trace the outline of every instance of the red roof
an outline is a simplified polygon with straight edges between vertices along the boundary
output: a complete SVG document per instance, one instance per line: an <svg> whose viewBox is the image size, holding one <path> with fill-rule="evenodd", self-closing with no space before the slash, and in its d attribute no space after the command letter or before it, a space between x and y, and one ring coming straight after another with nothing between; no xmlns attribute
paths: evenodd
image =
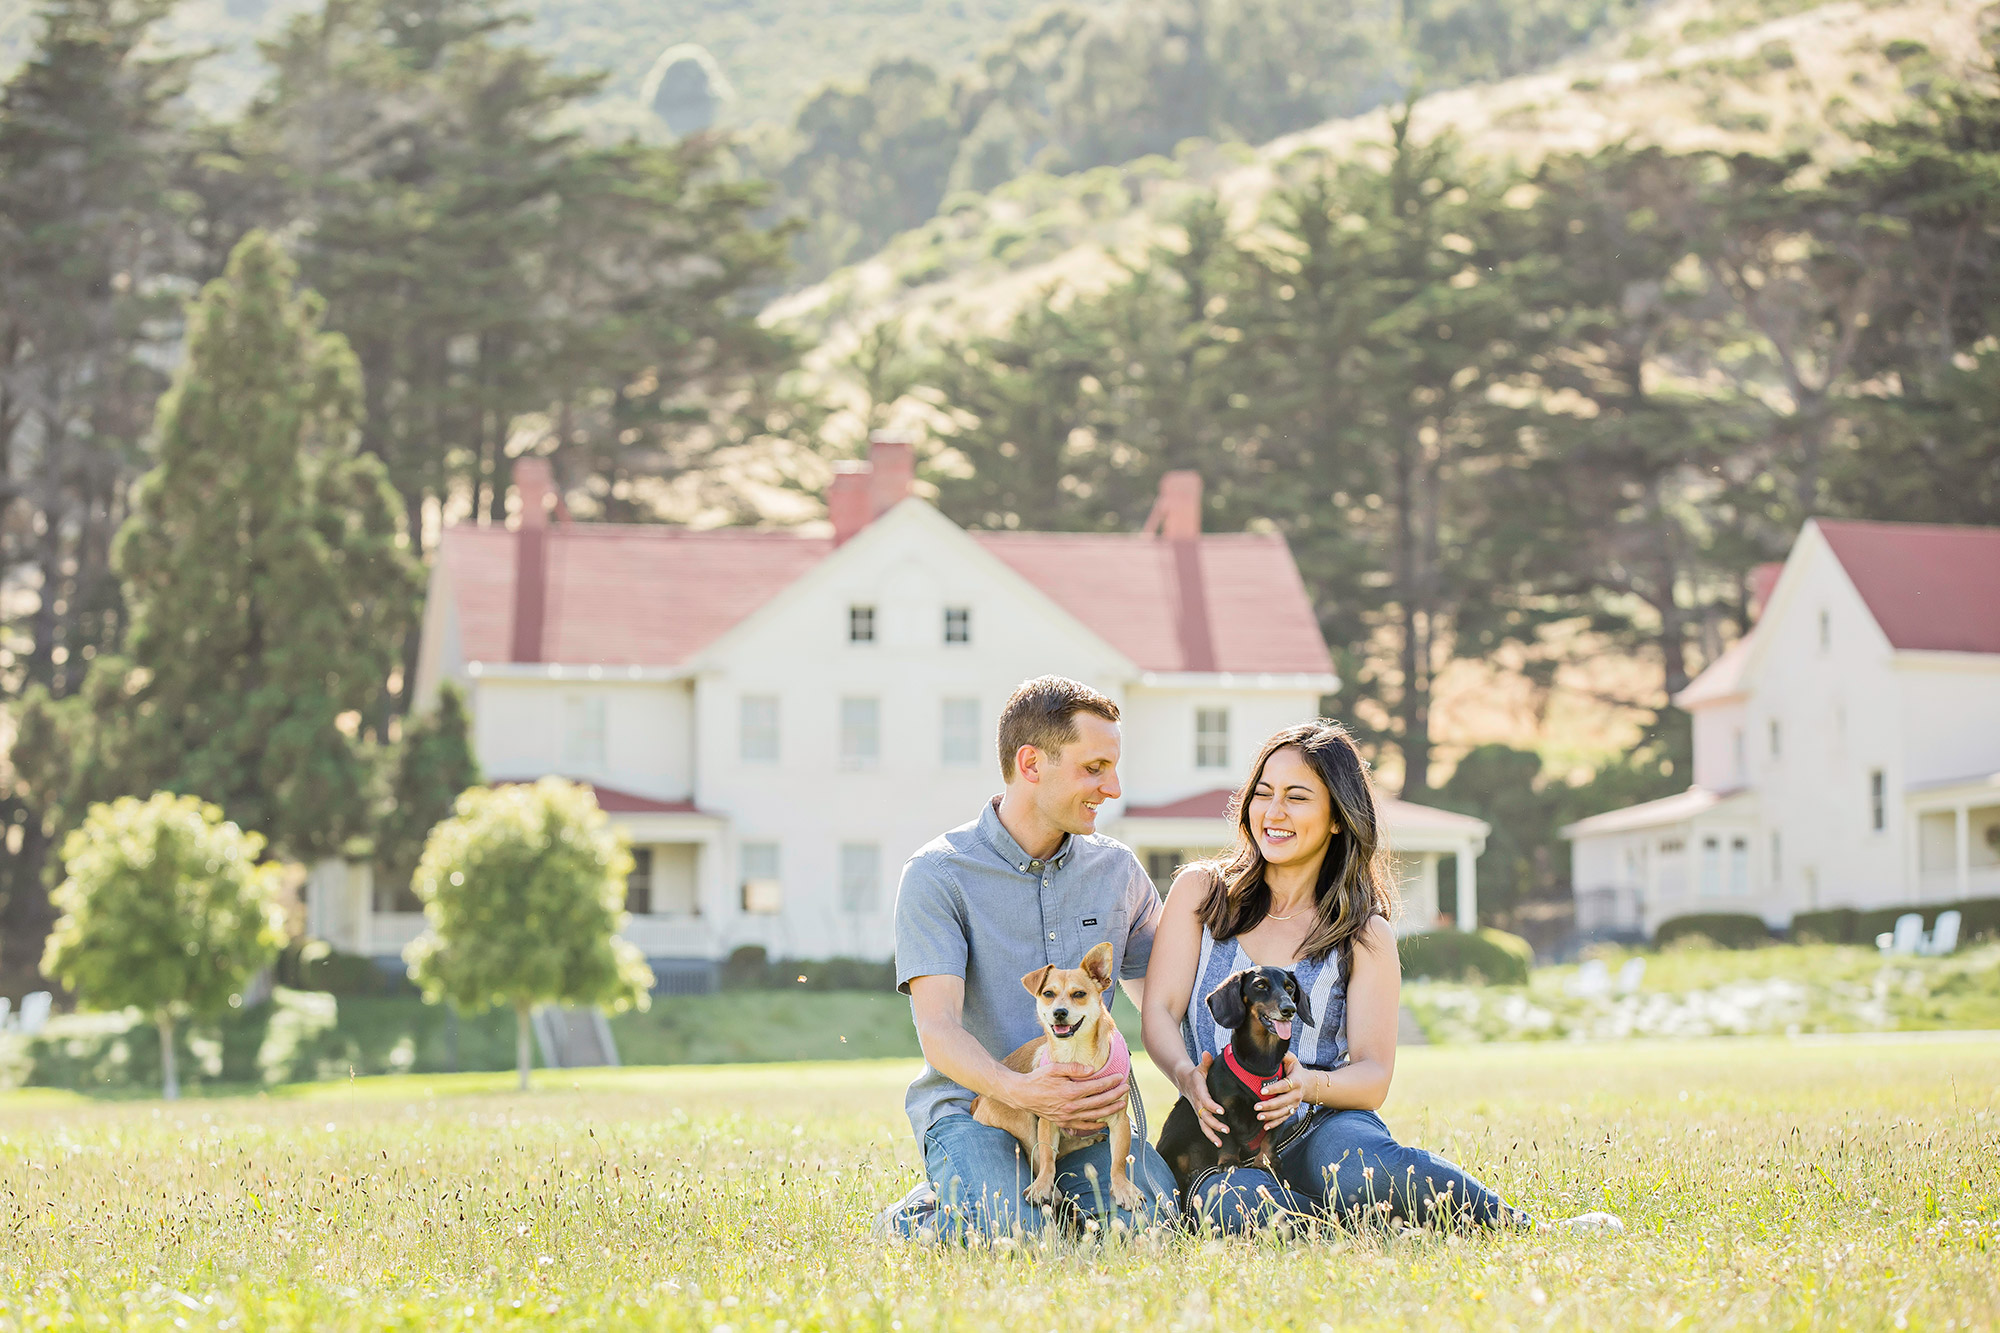
<svg viewBox="0 0 2000 1333"><path fill-rule="evenodd" d="M1228 807L1234 795L1234 789L1224 788L1201 793L1164 804L1145 806L1128 806L1124 814L1128 818L1226 818L1229 812Z"/></svg>
<svg viewBox="0 0 2000 1333"><path fill-rule="evenodd" d="M1274 534L1204 535L1198 543L1166 541L1147 535L975 532L974 539L1145 670L1168 672L1317 673L1330 672L1330 657L1297 567L1283 538Z"/></svg>
<svg viewBox="0 0 2000 1333"><path fill-rule="evenodd" d="M801 576L834 548L831 540L781 532L727 529L697 531L653 525L559 524L547 529L547 586L540 661L623 666L669 666L686 661ZM468 661L510 661L516 534L506 529L457 526L445 531L440 552L457 605L462 652Z"/></svg>
<svg viewBox="0 0 2000 1333"><path fill-rule="evenodd" d="M1819 519L1814 521L1894 649L2000 653L2000 529Z"/></svg>
<svg viewBox="0 0 2000 1333"><path fill-rule="evenodd" d="M606 813L640 814L645 813L674 813L703 814L691 800L662 801L591 783L583 783L589 786L600 809ZM526 785L531 779L503 779L495 781L494 786Z"/></svg>
<svg viewBox="0 0 2000 1333"><path fill-rule="evenodd" d="M977 533L970 536L1144 670L1326 674L1331 660L1296 566L1282 536L1253 534L1206 535L1196 544L1140 534ZM547 528L547 584L539 661L617 666L671 666L687 661L833 552L832 540L787 532L732 529L696 531L665 526L561 523ZM516 533L500 528L458 526L445 530L440 554L456 604L461 650L468 661L511 661Z"/></svg>

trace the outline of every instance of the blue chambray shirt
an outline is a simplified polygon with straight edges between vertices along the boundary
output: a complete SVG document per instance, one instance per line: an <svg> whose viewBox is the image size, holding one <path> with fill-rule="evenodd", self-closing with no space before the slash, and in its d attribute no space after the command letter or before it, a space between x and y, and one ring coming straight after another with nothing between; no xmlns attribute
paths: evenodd
<svg viewBox="0 0 2000 1333"><path fill-rule="evenodd" d="M1090 948L1107 940L1113 945L1115 975L1128 980L1143 978L1164 904L1132 850L1106 835L1068 836L1046 862L1029 857L1001 824L996 796L976 820L945 833L917 851L903 869L895 910L897 988L907 995L913 977L948 974L965 980L963 1027L999 1060L1041 1032L1033 999L1022 986L1023 976L1044 966L1075 967ZM972 1093L928 1064L906 1093L906 1111L919 1141L946 1114L969 1113Z"/></svg>

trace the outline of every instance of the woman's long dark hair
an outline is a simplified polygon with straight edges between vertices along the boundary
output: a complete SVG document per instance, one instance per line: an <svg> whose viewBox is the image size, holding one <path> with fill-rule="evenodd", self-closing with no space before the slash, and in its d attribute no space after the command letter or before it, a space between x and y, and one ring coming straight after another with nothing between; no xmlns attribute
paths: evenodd
<svg viewBox="0 0 2000 1333"><path fill-rule="evenodd" d="M1317 919L1300 952L1319 961L1338 949L1344 976L1351 975L1353 945L1373 915L1393 918L1398 902L1368 769L1345 726L1326 718L1280 730L1262 746L1247 780L1233 797L1230 809L1238 830L1233 852L1208 862L1214 886L1201 912L1202 922L1216 941L1232 938L1259 925L1271 909L1271 892L1265 880L1265 862L1249 820L1248 805L1272 755L1287 747L1299 749L1329 792L1335 830L1327 846L1313 891Z"/></svg>

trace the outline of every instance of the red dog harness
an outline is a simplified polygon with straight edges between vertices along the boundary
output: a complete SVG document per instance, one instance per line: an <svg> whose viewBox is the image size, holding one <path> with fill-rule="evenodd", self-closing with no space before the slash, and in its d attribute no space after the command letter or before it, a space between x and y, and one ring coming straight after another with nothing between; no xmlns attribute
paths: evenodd
<svg viewBox="0 0 2000 1333"><path fill-rule="evenodd" d="M1242 1066L1235 1055L1232 1044L1225 1046L1222 1053L1225 1063L1233 1075L1251 1091L1259 1101L1264 1099L1264 1083L1278 1077L1278 1072L1264 1076L1253 1075ZM1269 1134L1270 1126L1261 1123L1256 1137L1247 1145L1247 1151L1256 1152Z"/></svg>

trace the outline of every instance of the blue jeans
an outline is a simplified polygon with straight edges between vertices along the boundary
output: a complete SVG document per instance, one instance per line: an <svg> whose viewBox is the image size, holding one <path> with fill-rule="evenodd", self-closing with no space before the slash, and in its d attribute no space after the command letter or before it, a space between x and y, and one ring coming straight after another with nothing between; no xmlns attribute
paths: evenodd
<svg viewBox="0 0 2000 1333"><path fill-rule="evenodd" d="M1032 1161L1009 1132L977 1122L969 1113L944 1115L931 1127L924 1140L925 1169L940 1199L940 1212L932 1219L900 1219L906 1233L923 1224L961 1238L969 1230L995 1235L1038 1232L1047 1221L1042 1209L1027 1205L1022 1195L1034 1177ZM1144 1217L1115 1206L1109 1195L1111 1149L1108 1137L1057 1158L1057 1185L1069 1210L1082 1217L1102 1219L1114 1216L1133 1229L1176 1221L1179 1213L1172 1174L1155 1150L1135 1135L1131 1147L1130 1178L1147 1199Z"/></svg>
<svg viewBox="0 0 2000 1333"><path fill-rule="evenodd" d="M1521 1224L1527 1217L1465 1171L1434 1153L1397 1144L1377 1114L1363 1110L1317 1112L1311 1124L1278 1152L1279 1179L1256 1167L1234 1167L1206 1173L1193 1184L1195 1208L1204 1223L1233 1233L1288 1216L1355 1221L1384 1217L1428 1225L1451 1226Z"/></svg>

